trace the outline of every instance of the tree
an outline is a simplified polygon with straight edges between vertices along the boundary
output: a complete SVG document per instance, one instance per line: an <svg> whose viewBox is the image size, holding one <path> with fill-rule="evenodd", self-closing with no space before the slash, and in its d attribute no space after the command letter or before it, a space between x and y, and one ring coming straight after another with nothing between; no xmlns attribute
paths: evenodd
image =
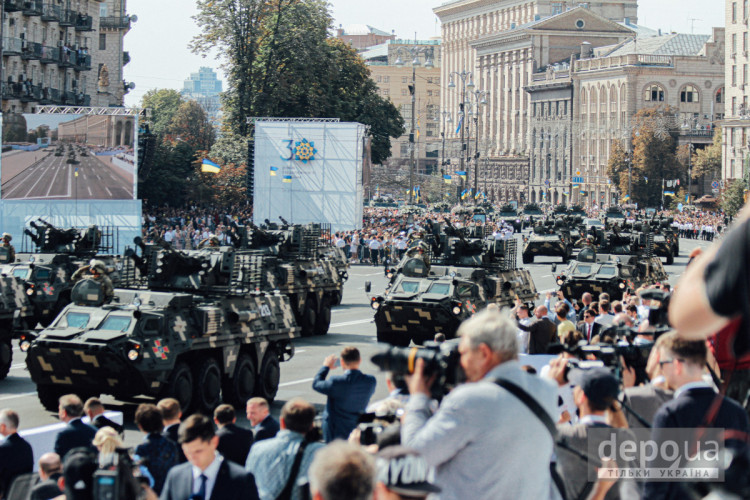
<svg viewBox="0 0 750 500"><path fill-rule="evenodd" d="M248 143L247 139L241 136L230 134L222 134L213 145L210 151L209 156L213 158L217 158L224 164L232 163L238 165L246 165L248 149Z"/></svg>
<svg viewBox="0 0 750 500"><path fill-rule="evenodd" d="M731 217L735 216L745 204L745 191L747 188L746 180L742 179L736 179L729 185L722 195L720 204L725 213Z"/></svg>
<svg viewBox="0 0 750 500"><path fill-rule="evenodd" d="M619 140L613 143L610 153L607 169L607 174L613 186L618 186L622 197L628 193L628 155Z"/></svg>
<svg viewBox="0 0 750 500"><path fill-rule="evenodd" d="M635 124L633 133L632 176L632 200L644 206L659 207L661 200L663 179L679 179L681 171L680 165L676 157L677 129L674 122L675 110L669 107L662 107L640 109L634 117Z"/></svg>
<svg viewBox="0 0 750 500"><path fill-rule="evenodd" d="M207 114L195 100L189 100L181 103L169 123L166 130L168 139L175 140L183 140L198 150L209 150L213 144L215 136L215 131L210 122Z"/></svg>
<svg viewBox="0 0 750 500"><path fill-rule="evenodd" d="M324 117L339 118L344 121L357 121L371 127L373 162L380 163L390 155L390 137L397 137L404 133L403 120L393 104L377 95L377 89L364 62L351 47L339 40L327 37L333 24L326 0L197 0L198 14L194 17L202 33L193 39L191 46L195 52L206 55L215 48L225 61L224 68L228 76L228 87L222 98L224 114L224 132L247 137L250 130L245 119L250 116L298 117Z"/></svg>
<svg viewBox="0 0 750 500"><path fill-rule="evenodd" d="M151 109L151 132L158 136L164 136L174 116L184 101L183 97L176 90L170 89L152 89L145 93L141 102L141 107Z"/></svg>
<svg viewBox="0 0 750 500"><path fill-rule="evenodd" d="M703 149L696 150L695 154L692 157L692 175L693 179L705 176L712 180L720 177L722 156L721 158L721 128L717 128L714 133L713 144Z"/></svg>

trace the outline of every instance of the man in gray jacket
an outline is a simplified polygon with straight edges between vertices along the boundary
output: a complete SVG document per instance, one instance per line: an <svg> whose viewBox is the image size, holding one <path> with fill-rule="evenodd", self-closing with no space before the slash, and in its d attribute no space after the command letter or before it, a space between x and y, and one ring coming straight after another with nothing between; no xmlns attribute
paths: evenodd
<svg viewBox="0 0 750 500"><path fill-rule="evenodd" d="M552 416L556 414L557 389L553 383L522 371L517 359L518 349L515 324L495 307L491 306L466 321L459 327L461 363L468 380L445 397L434 417L430 409L430 380L423 373L424 361L417 360L413 376L408 377L410 396L401 432L402 444L420 452L430 465L436 467L436 483L442 490L441 499L467 498L474 500L486 500L529 498L549 498L551 493L550 463L553 451L553 440L546 427L525 404L514 395L494 383L497 378L508 380L528 393Z"/></svg>

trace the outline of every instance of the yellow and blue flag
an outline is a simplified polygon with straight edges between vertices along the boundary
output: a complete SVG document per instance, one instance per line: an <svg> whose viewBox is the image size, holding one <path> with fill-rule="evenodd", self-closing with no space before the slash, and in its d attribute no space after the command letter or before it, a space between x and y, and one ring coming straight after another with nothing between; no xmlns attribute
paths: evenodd
<svg viewBox="0 0 750 500"><path fill-rule="evenodd" d="M669 196L673 197L675 196L675 192L673 191L664 191L664 196Z"/></svg>
<svg viewBox="0 0 750 500"><path fill-rule="evenodd" d="M275 176L277 175L278 167L271 166L270 169L270 174L271 176Z"/></svg>
<svg viewBox="0 0 750 500"><path fill-rule="evenodd" d="M452 179L451 175L443 175L443 179L446 184L451 184L452 180Z"/></svg>
<svg viewBox="0 0 750 500"><path fill-rule="evenodd" d="M284 175L283 178L282 182L287 183L291 183L292 181L292 176L290 175Z"/></svg>
<svg viewBox="0 0 750 500"><path fill-rule="evenodd" d="M202 172L207 173L219 173L221 169L221 166L213 162L208 159L203 159L201 169Z"/></svg>

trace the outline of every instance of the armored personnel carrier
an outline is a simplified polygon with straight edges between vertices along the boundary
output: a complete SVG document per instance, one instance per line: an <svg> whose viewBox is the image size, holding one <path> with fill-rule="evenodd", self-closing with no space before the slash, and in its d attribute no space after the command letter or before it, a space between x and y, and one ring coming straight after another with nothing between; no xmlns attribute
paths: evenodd
<svg viewBox="0 0 750 500"><path fill-rule="evenodd" d="M520 216L515 208L511 204L507 204L500 207L498 215L499 220L513 227L514 232L521 232L522 228L522 221Z"/></svg>
<svg viewBox="0 0 750 500"><path fill-rule="evenodd" d="M563 219L550 219L534 226L532 233L528 236L524 236L524 246L522 256L522 262L525 264L533 263L536 256L558 256L562 258L562 262L565 264L572 255L573 246L568 225Z"/></svg>
<svg viewBox="0 0 750 500"><path fill-rule="evenodd" d="M437 213L449 213L451 210L453 206L451 203L445 202L438 202L431 206L431 211Z"/></svg>
<svg viewBox="0 0 750 500"><path fill-rule="evenodd" d="M443 333L449 339L454 337L461 322L492 302L501 306L511 306L517 297L528 303L533 302L538 295L530 273L515 266L517 257L515 240L498 241L464 236L461 231L449 228L447 232L442 234L439 253L434 254L426 244L420 256L408 251L396 270L388 287L384 293L371 298L371 306L375 311L375 320L378 341L404 346L413 341L418 344L433 339L436 333ZM372 291L369 281L365 286L367 292Z"/></svg>
<svg viewBox="0 0 750 500"><path fill-rule="evenodd" d="M11 263L0 257L0 271L7 276L12 276L20 280L32 306L33 317L29 319L29 326L33 328L38 323L47 326L70 301L70 295L73 284L71 277L78 268L88 265L90 260L95 257L104 263L109 277L115 286L119 283L121 264L119 258L106 254L112 252L114 245L114 235L108 227L101 230L97 227L59 229L41 219L29 222L31 229L25 229L24 234L33 244L35 252L26 252L30 250L27 239L22 240L22 252L16 254L15 262ZM100 251L104 255L97 255Z"/></svg>
<svg viewBox="0 0 750 500"><path fill-rule="evenodd" d="M22 281L12 276L2 275L0 279L0 381L8 375L12 362L12 339L16 336L18 331L28 328L33 327L34 311ZM7 252L6 248L0 248L0 253Z"/></svg>
<svg viewBox="0 0 750 500"><path fill-rule="evenodd" d="M537 222L544 220L544 214L541 208L535 203L529 203L524 206L522 213L523 228L533 227Z"/></svg>
<svg viewBox="0 0 750 500"><path fill-rule="evenodd" d="M659 219L653 218L649 223L654 236L654 254L660 257L665 257L667 266L674 263L674 257L679 256L679 237L671 225L673 221L673 218Z"/></svg>
<svg viewBox="0 0 750 500"><path fill-rule="evenodd" d="M78 282L72 290L72 301L49 327L34 335L26 334L20 339L21 348L27 351L26 363L42 404L49 409L57 409L57 397L74 389L83 398L106 393L124 401L139 396L176 398L186 414L194 411L211 412L222 400L242 407L253 394L273 401L278 388L280 373L279 362L290 359L294 352L291 340L299 335L290 299L284 294L261 292L266 256L236 251L230 247L216 247L181 252L139 241L142 255L128 249L122 288L116 289L113 300L105 304L101 284L91 279Z"/></svg>
<svg viewBox="0 0 750 500"><path fill-rule="evenodd" d="M289 297L294 314L303 336L322 335L329 331L332 307L341 303L344 283L348 278L348 264L341 250L330 245L330 225L321 224L291 225L282 220L280 225L266 221L265 228L253 226L235 228L235 235L247 235L232 238L235 248L249 250L252 254L266 256L263 262L264 269L261 290L278 290Z"/></svg>

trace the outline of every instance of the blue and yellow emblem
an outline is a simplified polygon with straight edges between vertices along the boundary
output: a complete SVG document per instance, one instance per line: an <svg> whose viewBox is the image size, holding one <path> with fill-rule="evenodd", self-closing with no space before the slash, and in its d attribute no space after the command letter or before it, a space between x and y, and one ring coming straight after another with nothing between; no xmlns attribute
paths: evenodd
<svg viewBox="0 0 750 500"><path fill-rule="evenodd" d="M295 143L295 154L294 156L295 160L301 161L306 164L309 161L315 160L314 155L318 152L314 147L314 143L310 142L305 139L303 139Z"/></svg>

